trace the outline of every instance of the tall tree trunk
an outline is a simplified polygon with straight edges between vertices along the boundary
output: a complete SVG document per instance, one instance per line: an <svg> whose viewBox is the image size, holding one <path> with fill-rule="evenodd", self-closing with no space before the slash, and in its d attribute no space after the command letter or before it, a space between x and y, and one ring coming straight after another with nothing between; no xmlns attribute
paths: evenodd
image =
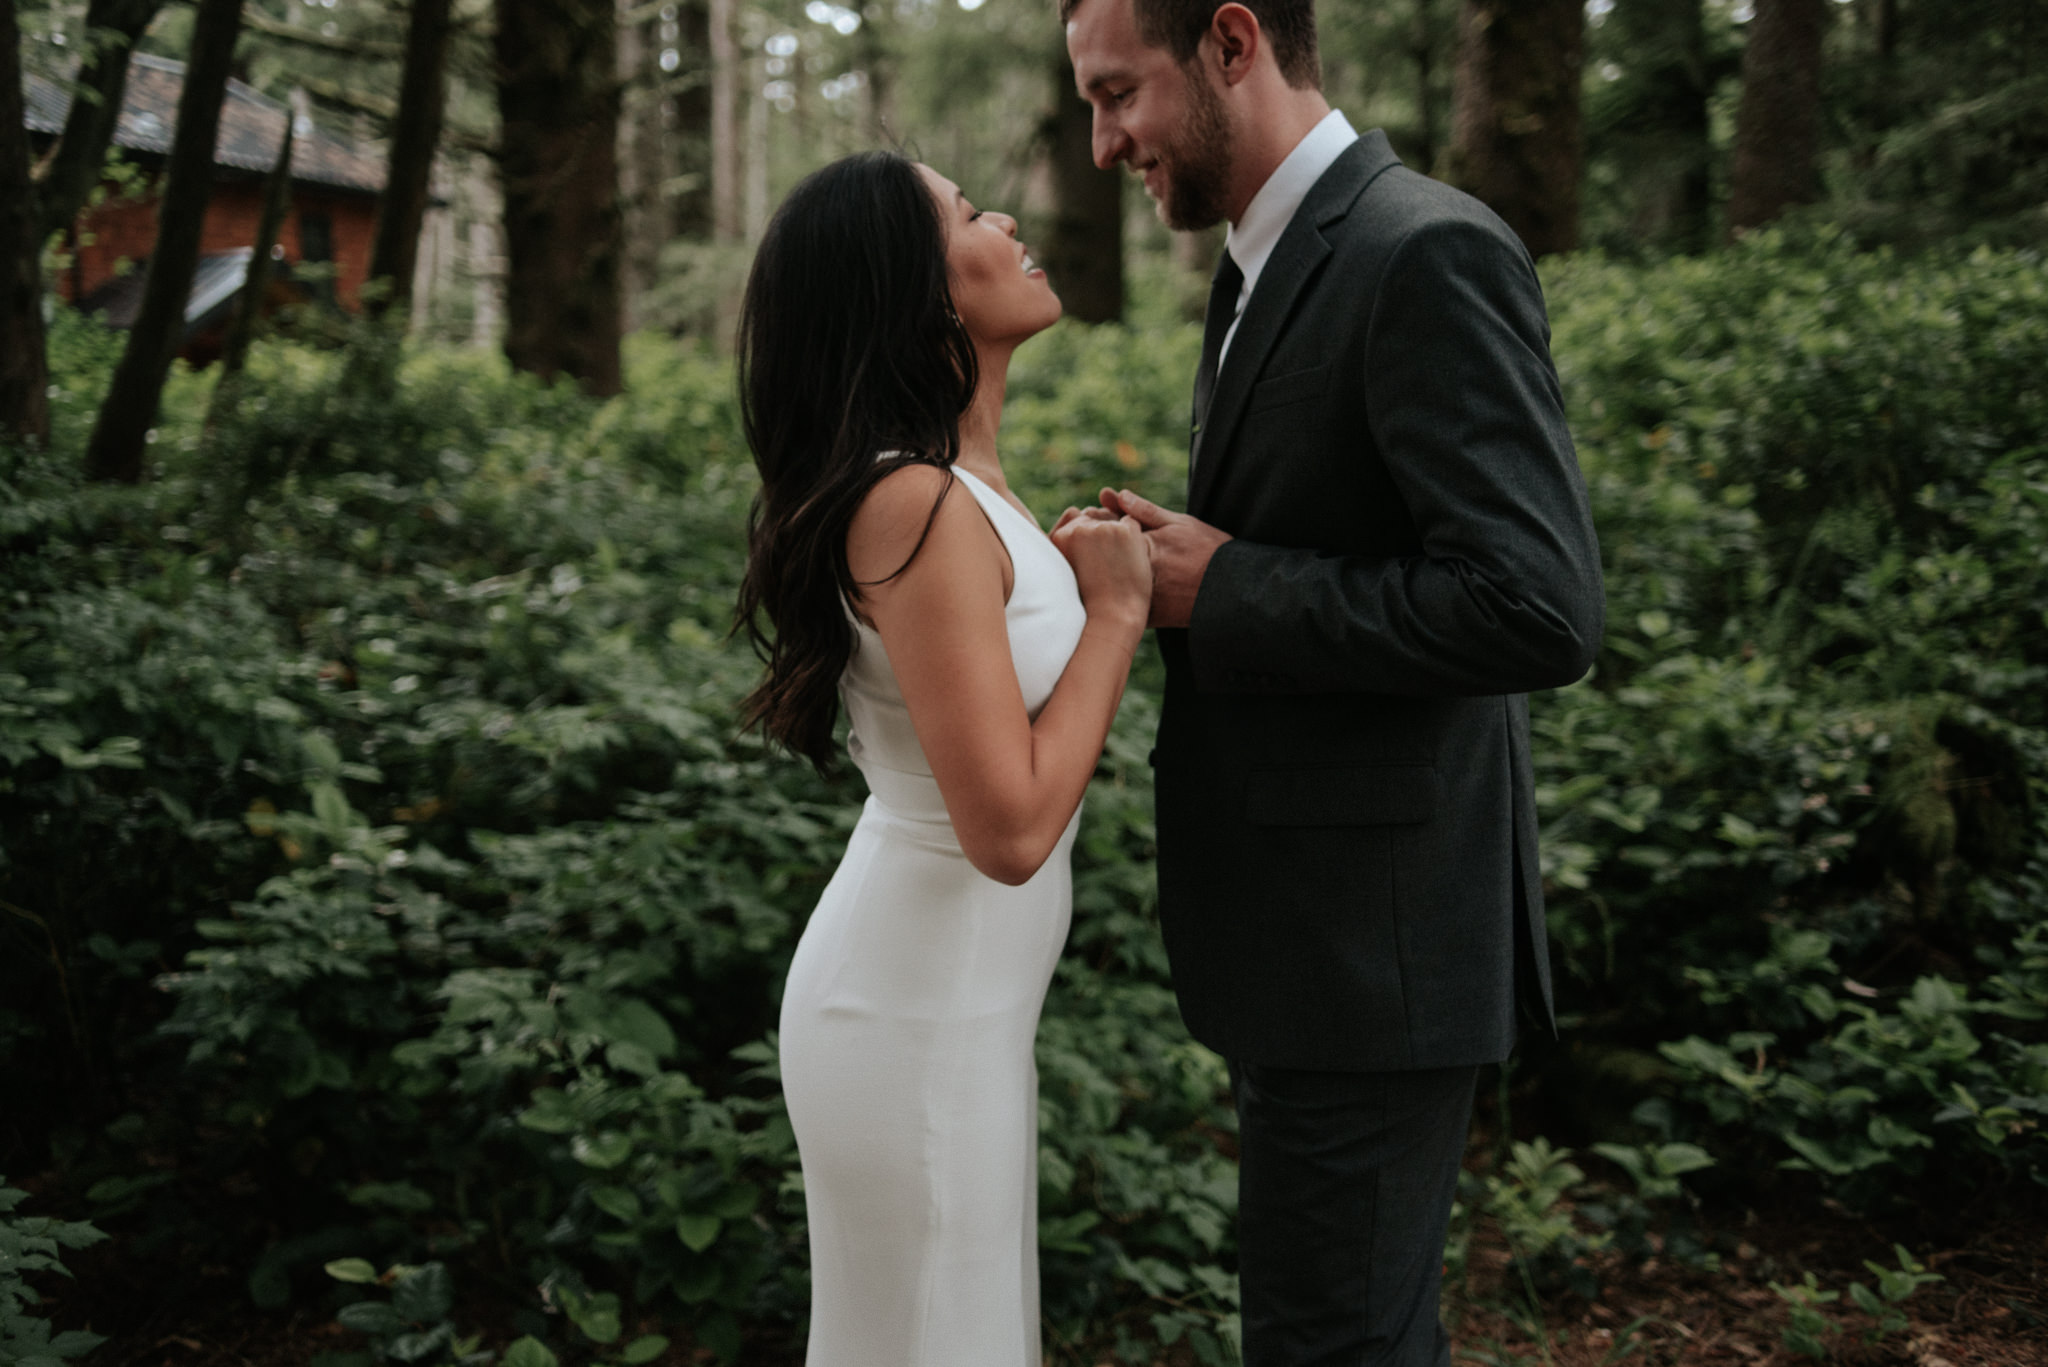
<svg viewBox="0 0 2048 1367"><path fill-rule="evenodd" d="M386 282L386 290L371 293L368 306L373 316L408 318L422 224L428 203L433 163L440 139L445 104L447 55L451 32L451 0L413 0L396 117L392 124L386 186L380 201L368 280Z"/></svg>
<svg viewBox="0 0 2048 1367"><path fill-rule="evenodd" d="M1418 152L1419 168L1427 174L1435 167L1439 153L1439 116L1435 86L1436 54L1438 26L1433 13L1434 0L1414 0L1410 48L1416 70L1416 117L1419 142Z"/></svg>
<svg viewBox="0 0 2048 1367"><path fill-rule="evenodd" d="M1517 232L1534 256L1570 250L1577 246L1583 157L1580 89L1584 56L1584 0L1466 0L1461 14L1450 169L1452 182L1483 200Z"/></svg>
<svg viewBox="0 0 2048 1367"><path fill-rule="evenodd" d="M679 59L676 73L665 88L665 130L670 151L664 162L664 175L675 176L674 191L666 199L672 211L667 224L674 234L703 242L714 237L712 135L712 117L715 77L712 41L712 7L708 0L675 0L676 14L673 33L664 26L664 46L674 46Z"/></svg>
<svg viewBox="0 0 2048 1367"><path fill-rule="evenodd" d="M1710 83L1706 48L1703 0L1618 0L1607 22L1619 28L1619 38L1647 93L1628 125L1610 135L1630 148L1630 178L1642 182L1633 228L1640 238L1688 252L1704 250L1710 243L1711 195Z"/></svg>
<svg viewBox="0 0 2048 1367"><path fill-rule="evenodd" d="M86 14L87 54L75 78L76 87L63 130L41 167L42 231L45 238L72 225L101 177L106 155L118 123L134 44L161 8L162 0L91 0Z"/></svg>
<svg viewBox="0 0 2048 1367"><path fill-rule="evenodd" d="M765 229L769 208L770 104L761 92L765 81L765 60L755 56L746 61L746 124L742 173L743 200L741 222L743 240L756 243Z"/></svg>
<svg viewBox="0 0 2048 1367"><path fill-rule="evenodd" d="M618 72L621 85L619 156L619 191L623 217L622 322L628 332L642 325L639 303L657 278L659 252L668 235L663 165L662 93L656 7L636 0L618 0Z"/></svg>
<svg viewBox="0 0 2048 1367"><path fill-rule="evenodd" d="M158 211L158 236L146 270L141 306L97 417L86 452L85 467L89 479L136 483L142 478L146 436L155 421L163 383L183 339L185 309L196 264L213 176L214 154L222 104L241 25L241 0L199 0L172 146Z"/></svg>
<svg viewBox="0 0 2048 1367"><path fill-rule="evenodd" d="M1889 65L1896 56L1899 21L1897 0L1875 0L1874 28L1877 54L1881 62Z"/></svg>
<svg viewBox="0 0 2048 1367"><path fill-rule="evenodd" d="M263 205L243 284L223 345L218 376L205 421L205 431L210 434L233 415L239 399L239 379L263 309L271 274L271 255L290 205L291 165L296 133L297 118L288 114L278 156L266 180Z"/></svg>
<svg viewBox="0 0 2048 1367"><path fill-rule="evenodd" d="M712 237L720 243L738 242L741 235L741 162L737 119L742 60L733 34L736 0L708 0L711 83L709 116Z"/></svg>
<svg viewBox="0 0 2048 1367"><path fill-rule="evenodd" d="M42 318L41 248L48 235L42 231L31 170L20 62L20 39L15 0L0 0L0 440L28 439L42 444L49 436L47 355Z"/></svg>
<svg viewBox="0 0 2048 1367"><path fill-rule="evenodd" d="M856 0L854 7L862 21L854 41L855 64L865 77L864 100L868 139L878 146L893 141L894 91L895 69L883 36L882 24L896 8L886 0Z"/></svg>
<svg viewBox="0 0 2048 1367"><path fill-rule="evenodd" d="M1822 41L1829 14L1829 0L1757 0L1741 64L1742 85L1732 163L1728 219L1731 235L1772 221L1793 206L1812 202L1819 197L1818 155L1820 138Z"/></svg>
<svg viewBox="0 0 2048 1367"><path fill-rule="evenodd" d="M1122 175L1097 168L1092 157L1092 107L1076 93L1073 66L1062 44L1052 68L1054 106L1043 127L1049 152L1054 212L1041 260L1069 316L1090 323L1117 321L1124 315Z"/></svg>
<svg viewBox="0 0 2048 1367"><path fill-rule="evenodd" d="M613 0L496 0L496 46L506 253L507 355L514 367L548 378L569 374L595 395L615 394L622 386L620 355L622 224L617 191L616 157L619 98Z"/></svg>

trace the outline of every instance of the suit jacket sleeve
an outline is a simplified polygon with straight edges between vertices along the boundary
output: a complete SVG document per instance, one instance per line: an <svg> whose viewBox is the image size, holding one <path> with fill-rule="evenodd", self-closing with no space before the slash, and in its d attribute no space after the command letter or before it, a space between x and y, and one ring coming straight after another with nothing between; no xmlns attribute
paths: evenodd
<svg viewBox="0 0 2048 1367"><path fill-rule="evenodd" d="M1446 218L1422 224L1393 250L1368 310L1364 373L1371 439L1405 501L1420 553L1376 557L1234 540L1220 547L1204 573L1187 639L1197 687L1208 691L1314 693L1357 691L1422 696L1507 694L1563 685L1583 676L1598 648L1604 615L1597 543L1548 348L1549 331L1538 279L1524 249L1503 226L1475 219Z"/></svg>

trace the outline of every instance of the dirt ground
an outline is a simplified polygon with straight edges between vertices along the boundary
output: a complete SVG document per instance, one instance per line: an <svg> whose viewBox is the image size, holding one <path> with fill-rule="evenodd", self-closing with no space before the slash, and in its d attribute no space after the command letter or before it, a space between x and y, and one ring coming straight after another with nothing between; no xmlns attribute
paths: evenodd
<svg viewBox="0 0 2048 1367"><path fill-rule="evenodd" d="M1816 1361L1791 1351L1783 1341L1791 1310L1769 1285L1799 1283L1810 1270L1823 1288L1844 1293L1849 1282L1876 1283L1863 1260L1893 1266L1896 1235L1849 1217L1776 1222L1752 1216L1737 1225L1737 1251L1712 1271L1652 1260L1637 1266L1603 1254L1597 1297L1564 1296L1546 1303L1540 1333L1533 1333L1506 1244L1475 1237L1467 1299L1447 1301L1447 1317L1454 1326L1454 1361L1482 1366L1550 1363L1557 1367L1606 1367L1624 1362L1649 1367L1704 1367L1708 1364L1784 1367ZM1905 1304L1908 1325L1873 1344L1864 1341L1873 1323L1842 1298L1821 1309L1839 1328L1826 1361L1848 1367L2048 1367L2048 1224L2007 1214L1948 1247L1931 1248L1903 1240L1918 1259L1945 1280L1919 1288Z"/></svg>
<svg viewBox="0 0 2048 1367"><path fill-rule="evenodd" d="M1700 1230L1722 1255L1712 1270L1660 1257L1638 1263L1610 1251L1588 1263L1593 1296L1558 1292L1542 1300L1540 1321L1529 1314L1525 1283L1496 1224L1487 1221L1470 1238L1464 1276L1447 1284L1444 1308L1456 1367L1788 1367L1814 1362L1785 1345L1790 1309L1770 1283L1794 1284L1811 1272L1823 1288L1845 1293L1851 1281L1875 1284L1863 1261L1893 1265L1892 1244L1902 1243L1941 1281L1919 1288L1905 1304L1908 1324L1873 1344L1865 1341L1872 1322L1842 1297L1822 1309L1838 1327L1824 1361L1843 1367L2048 1367L2048 1196L2027 1188L1981 1195L1962 1210L1913 1209L1914 1229L1888 1228L1827 1208L1707 1213ZM131 1234L67 1256L75 1280L40 1278L45 1314L60 1328L89 1328L110 1338L79 1367L308 1367L319 1354L362 1350L363 1342L303 1293L296 1308L262 1312L247 1301L243 1268L210 1264L201 1249L143 1245ZM499 1349L519 1334L514 1317L531 1316L531 1295L514 1304L465 1286L453 1319ZM785 1332L746 1343L741 1367L802 1367L801 1343ZM652 1321L628 1327L628 1335L658 1331L676 1340L653 1367L691 1367L711 1361L709 1350L692 1348L687 1331ZM1124 1367L1105 1353L1049 1359L1049 1367ZM1148 1367L1196 1367L1184 1343ZM214 1210L225 1226L249 1215L230 1199Z"/></svg>
<svg viewBox="0 0 2048 1367"><path fill-rule="evenodd" d="M1509 1251L1498 1238L1475 1234L1465 1286L1447 1296L1446 1315L1454 1330L1454 1362L1463 1367L1613 1367L1623 1362L1648 1367L1789 1367L1814 1361L1791 1352L1782 1341L1790 1312L1768 1283L1795 1282L1812 1270L1822 1286L1841 1291L1850 1280L1872 1281L1862 1259L1891 1263L1892 1234L1851 1218L1775 1223L1752 1216L1740 1223L1735 1253L1713 1272L1654 1259L1637 1267L1614 1255L1600 1255L1597 1296L1560 1295L1544 1304L1540 1331L1531 1323ZM1912 1250L1943 1281L1922 1288L1907 1302L1908 1326L1873 1345L1861 1341L1870 1321L1841 1301L1825 1308L1842 1329L1828 1361L1846 1367L2048 1367L2048 1225L2007 1213L1951 1247ZM137 1284L125 1306L111 1307L89 1288L120 1280L126 1258L77 1258L80 1282L50 1289L59 1322L74 1327L88 1298L114 1339L86 1360L85 1367L305 1367L317 1354L360 1348L360 1339L311 1308L265 1314L249 1309L228 1269L201 1269L218 1291L161 1301ZM799 1367L802 1355L791 1342L755 1342L742 1359L748 1367ZM680 1341L659 1359L657 1367L704 1363L711 1356ZM472 1304L457 1312L469 1324L488 1325L495 1317L490 1306ZM1169 1354L1158 1367L1191 1367L1183 1350ZM1105 1361L1059 1367L1117 1367ZM106 1324L109 1309L127 1324Z"/></svg>

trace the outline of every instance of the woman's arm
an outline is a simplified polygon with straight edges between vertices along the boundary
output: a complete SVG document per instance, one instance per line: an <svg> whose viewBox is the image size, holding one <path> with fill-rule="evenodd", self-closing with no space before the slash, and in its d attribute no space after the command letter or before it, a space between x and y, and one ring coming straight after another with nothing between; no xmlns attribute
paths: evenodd
<svg viewBox="0 0 2048 1367"><path fill-rule="evenodd" d="M1006 548L975 500L945 470L911 465L884 478L867 497L848 530L848 564L863 588L860 607L879 633L963 850L977 870L1007 885L1028 881L1049 856L1083 797L1113 719L1146 618L1151 572L1142 533L1129 519L1061 529L1060 547L1074 564L1088 616L1080 641L1036 722L1028 714L1012 661L1004 612L1010 571Z"/></svg>

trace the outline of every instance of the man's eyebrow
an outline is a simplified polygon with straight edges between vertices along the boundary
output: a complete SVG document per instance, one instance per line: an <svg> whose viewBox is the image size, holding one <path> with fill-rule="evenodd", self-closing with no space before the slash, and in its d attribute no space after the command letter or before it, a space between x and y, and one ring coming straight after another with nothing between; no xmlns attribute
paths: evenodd
<svg viewBox="0 0 2048 1367"><path fill-rule="evenodd" d="M1083 85L1084 92L1091 95L1107 86L1127 81L1130 77L1122 70L1112 70L1094 75Z"/></svg>

